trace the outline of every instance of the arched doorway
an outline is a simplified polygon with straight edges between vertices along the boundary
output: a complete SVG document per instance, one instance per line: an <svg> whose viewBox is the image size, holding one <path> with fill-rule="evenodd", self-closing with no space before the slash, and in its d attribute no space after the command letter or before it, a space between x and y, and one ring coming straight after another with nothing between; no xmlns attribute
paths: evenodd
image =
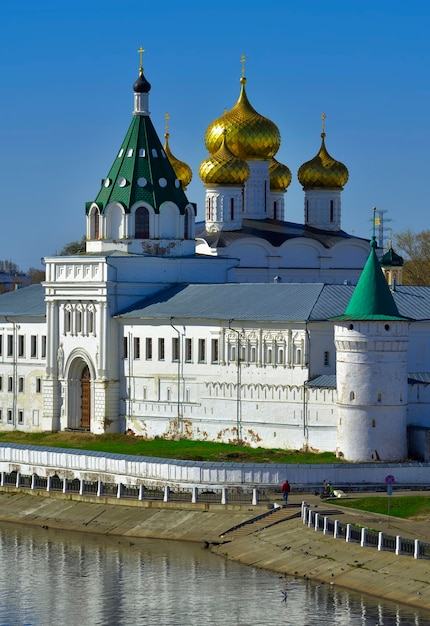
<svg viewBox="0 0 430 626"><path fill-rule="evenodd" d="M67 406L67 428L73 430L91 430L91 426L94 408L93 385L95 374L94 370L88 356L76 351L71 357L66 368L66 376L67 386L65 391L65 395Z"/></svg>
<svg viewBox="0 0 430 626"><path fill-rule="evenodd" d="M89 370L88 365L85 365L81 375L81 428L89 430L90 429L91 407L91 379Z"/></svg>

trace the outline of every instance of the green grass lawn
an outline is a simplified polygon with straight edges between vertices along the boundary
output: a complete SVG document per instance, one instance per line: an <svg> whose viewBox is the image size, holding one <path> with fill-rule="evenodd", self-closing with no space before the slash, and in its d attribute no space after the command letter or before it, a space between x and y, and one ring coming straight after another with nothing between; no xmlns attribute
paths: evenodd
<svg viewBox="0 0 430 626"><path fill-rule="evenodd" d="M388 498L390 497L390 516L407 519L430 516L430 496L424 495L420 496L386 496L362 498L349 498L346 500L336 499L336 505L343 506L359 510L372 512L388 515Z"/></svg>
<svg viewBox="0 0 430 626"><path fill-rule="evenodd" d="M175 441L160 439L146 440L138 437L116 434L94 435L87 433L72 433L68 432L54 433L25 433L17 431L7 433L0 433L0 442L19 443L25 445L33 445L90 450L131 455L199 461L253 463L302 464L311 464L336 463L340 462L333 453L324 453L320 454L274 449L255 448L234 444L226 444L184 440Z"/></svg>

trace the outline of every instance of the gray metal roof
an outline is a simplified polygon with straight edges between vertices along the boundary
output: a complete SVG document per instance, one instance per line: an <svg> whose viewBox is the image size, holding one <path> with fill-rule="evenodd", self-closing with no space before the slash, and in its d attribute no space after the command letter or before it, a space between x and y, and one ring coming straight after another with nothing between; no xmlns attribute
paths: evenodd
<svg viewBox="0 0 430 626"><path fill-rule="evenodd" d="M9 292L0 295L0 316L9 316L20 317L25 316L46 317L46 307L44 297L44 288L42 284L36 284Z"/></svg>
<svg viewBox="0 0 430 626"><path fill-rule="evenodd" d="M325 285L321 283L230 283L222 284L176 285L141 301L132 307L120 313L118 317L133 319L168 319L172 317L186 319L228 320L233 319L247 321L313 321L326 320L343 314L355 288L349 285ZM430 320L430 287L419 287L399 286L392 294L402 316L415 320Z"/></svg>
<svg viewBox="0 0 430 626"><path fill-rule="evenodd" d="M204 239L213 248L218 247L222 248L227 246L233 242L245 238L253 237L270 242L273 246L278 247L282 245L285 241L299 237L303 238L316 240L326 248L330 248L340 240L349 239L364 241L368 240L351 235L342 230L336 231L331 231L323 230L297 223L271 219L257 220L248 219L244 218L242 222L242 229L233 231L218 231L214 233L207 233L204 222L200 222L196 224L196 238Z"/></svg>
<svg viewBox="0 0 430 626"><path fill-rule="evenodd" d="M234 320L282 321L299 321L308 320L315 304L324 286L322 283L306 283L302 284L284 283L246 283L236 284L179 285L148 298L126 312L120 313L119 317L137 319L168 319L172 317L186 319Z"/></svg>
<svg viewBox="0 0 430 626"><path fill-rule="evenodd" d="M318 388L329 388L336 389L336 375L321 375L315 377L307 382L306 385L307 387Z"/></svg>
<svg viewBox="0 0 430 626"><path fill-rule="evenodd" d="M420 372L416 373L409 373L408 376L408 383L411 384L418 384L422 383L426 384L430 384L430 372Z"/></svg>

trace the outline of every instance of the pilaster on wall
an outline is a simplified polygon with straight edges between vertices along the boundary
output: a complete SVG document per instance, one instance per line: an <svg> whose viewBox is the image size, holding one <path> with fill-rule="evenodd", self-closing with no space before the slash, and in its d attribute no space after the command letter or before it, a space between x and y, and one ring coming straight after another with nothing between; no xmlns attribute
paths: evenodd
<svg viewBox="0 0 430 626"><path fill-rule="evenodd" d="M94 394L93 411L93 415L91 421L91 432L95 434L122 432L125 432L124 419L120 417L120 384L118 380L103 380L101 381L95 381L92 388Z"/></svg>
<svg viewBox="0 0 430 626"><path fill-rule="evenodd" d="M42 430L55 432L61 430L60 421L62 401L59 381L55 378L46 378L43 382L43 414L41 424Z"/></svg>

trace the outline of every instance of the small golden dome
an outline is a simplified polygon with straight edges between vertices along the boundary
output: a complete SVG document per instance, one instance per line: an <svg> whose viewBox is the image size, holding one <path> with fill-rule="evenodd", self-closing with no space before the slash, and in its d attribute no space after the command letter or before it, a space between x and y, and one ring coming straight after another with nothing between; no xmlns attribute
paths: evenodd
<svg viewBox="0 0 430 626"><path fill-rule="evenodd" d="M290 169L285 165L279 162L274 158L272 158L269 167L270 189L273 190L284 191L290 184L292 179L292 175Z"/></svg>
<svg viewBox="0 0 430 626"><path fill-rule="evenodd" d="M325 132L321 133L322 140L321 147L317 155L311 160L301 165L298 171L298 178L304 189L331 189L342 188L347 183L349 176L347 167L342 163L332 158L327 151L324 140L326 136Z"/></svg>
<svg viewBox="0 0 430 626"><path fill-rule="evenodd" d="M257 113L249 102L245 89L246 79L243 75L240 80L242 86L239 98L234 107L209 125L205 135L205 144L208 151L213 154L218 150L222 142L223 131L227 130L227 145L233 154L243 160L268 160L275 155L280 146L280 134L276 125L269 119Z"/></svg>
<svg viewBox="0 0 430 626"><path fill-rule="evenodd" d="M185 162L181 161L175 157L172 153L170 149L169 142L169 134L167 131L164 135L165 141L164 150L169 161L172 166L174 171L177 178L181 183L182 189L186 190L187 187L191 181L192 177L192 171L190 167Z"/></svg>
<svg viewBox="0 0 430 626"><path fill-rule="evenodd" d="M249 167L247 163L234 155L229 149L226 144L226 133L224 132L222 138L222 143L220 148L212 155L201 163L199 170L199 175L205 185L209 185L213 184L220 185L243 185L249 176Z"/></svg>

